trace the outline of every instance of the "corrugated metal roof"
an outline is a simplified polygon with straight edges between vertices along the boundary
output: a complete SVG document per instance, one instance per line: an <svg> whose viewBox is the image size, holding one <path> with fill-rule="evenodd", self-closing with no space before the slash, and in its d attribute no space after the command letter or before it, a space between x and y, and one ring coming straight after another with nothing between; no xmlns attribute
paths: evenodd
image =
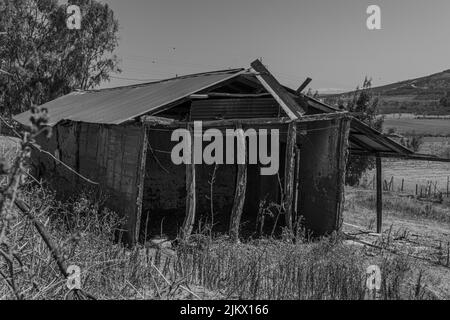
<svg viewBox="0 0 450 320"><path fill-rule="evenodd" d="M370 127L361 121L353 118L351 124L350 136L351 150L358 152L364 149L364 152L373 154L380 153L396 155L412 155L414 152L405 147L391 139L385 136L380 132Z"/></svg>
<svg viewBox="0 0 450 320"><path fill-rule="evenodd" d="M109 89L74 92L42 105L42 107L47 108L49 113L49 125L54 125L63 120L67 120L92 123L113 124L120 124L150 112L155 111L177 101L239 75L245 69L233 69L199 74L175 78L158 82L115 88ZM27 125L32 114L28 111L13 117L17 121Z"/></svg>
<svg viewBox="0 0 450 320"><path fill-rule="evenodd" d="M109 89L74 92L47 103L42 106L48 109L49 115L49 125L53 126L63 120L67 120L91 123L114 124L120 124L145 114L153 114L166 106L178 101L235 77L243 73L244 69L232 69L198 74L175 78L157 82ZM350 146L352 151L359 152L363 150L367 153L381 153L393 155L413 155L412 151L404 147L354 118L351 125ZM326 112L336 112L335 108L309 97L309 104ZM28 126L31 115L29 111L13 117L17 121ZM291 88L290 91L294 95L298 95Z"/></svg>
<svg viewBox="0 0 450 320"><path fill-rule="evenodd" d="M269 118L286 117L286 115L274 98L251 98L241 99L221 99L203 100L193 101L191 108L191 120L231 119L245 119L258 117L261 118Z"/></svg>

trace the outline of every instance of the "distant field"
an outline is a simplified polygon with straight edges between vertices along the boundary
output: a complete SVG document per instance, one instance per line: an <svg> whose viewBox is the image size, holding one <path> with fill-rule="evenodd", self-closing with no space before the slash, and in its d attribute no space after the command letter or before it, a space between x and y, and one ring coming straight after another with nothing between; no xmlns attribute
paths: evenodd
<svg viewBox="0 0 450 320"><path fill-rule="evenodd" d="M387 159L383 161L383 179L389 182L392 177L394 178L394 190L397 191L401 187L402 179L404 179L404 191L408 193L414 193L416 185L425 188L429 180L437 184L437 190L446 193L447 181L448 177L450 177L450 163L443 163L422 161L404 160L391 160ZM362 180L362 183L369 183L374 180L375 170L366 173Z"/></svg>
<svg viewBox="0 0 450 320"><path fill-rule="evenodd" d="M413 133L422 135L445 136L450 136L450 120L446 119L414 119L402 118L400 119L386 119L384 123L384 130L387 131L392 128L396 130L394 131L401 134L411 134Z"/></svg>
<svg viewBox="0 0 450 320"><path fill-rule="evenodd" d="M425 187L429 181L436 183L438 191L446 192L447 184L447 180L450 175L450 163L433 162L409 160L383 159L383 179L389 181L394 176L394 188L396 191L400 188L402 179L404 179L404 192L414 193L416 185ZM450 147L450 138L438 137L427 137L423 139L423 143L419 151L421 153L438 155L444 149ZM363 179L368 183L374 180L375 170L366 173Z"/></svg>

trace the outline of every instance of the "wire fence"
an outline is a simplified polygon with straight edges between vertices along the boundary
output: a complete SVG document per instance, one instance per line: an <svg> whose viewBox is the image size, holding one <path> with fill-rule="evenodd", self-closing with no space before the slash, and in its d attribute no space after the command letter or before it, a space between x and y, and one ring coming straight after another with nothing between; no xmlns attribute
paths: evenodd
<svg viewBox="0 0 450 320"><path fill-rule="evenodd" d="M390 178L382 180L383 192L390 192L402 194L408 196L413 196L419 199L437 199L450 198L450 176L447 176L446 181L443 183L442 179L438 180L428 180L424 183L416 183L406 180L408 179L391 176ZM376 189L376 175L369 177L366 176L361 179L360 186L361 187L374 190ZM414 188L411 190L411 185Z"/></svg>

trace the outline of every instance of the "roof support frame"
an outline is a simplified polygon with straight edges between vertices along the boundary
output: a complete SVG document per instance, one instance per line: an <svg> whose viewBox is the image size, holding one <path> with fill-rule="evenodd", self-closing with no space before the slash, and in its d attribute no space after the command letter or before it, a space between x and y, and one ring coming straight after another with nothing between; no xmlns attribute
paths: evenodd
<svg viewBox="0 0 450 320"><path fill-rule="evenodd" d="M258 80L264 87L275 99L280 105L289 117L290 119L295 120L300 118L306 113L289 94L287 91L275 78L259 60L255 60L251 65L254 72L255 76Z"/></svg>

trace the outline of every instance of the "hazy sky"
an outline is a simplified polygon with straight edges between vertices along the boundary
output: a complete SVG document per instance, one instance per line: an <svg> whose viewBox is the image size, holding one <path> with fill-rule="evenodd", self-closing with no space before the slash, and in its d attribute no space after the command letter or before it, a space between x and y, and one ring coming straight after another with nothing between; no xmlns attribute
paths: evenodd
<svg viewBox="0 0 450 320"><path fill-rule="evenodd" d="M232 67L247 67L254 58L262 57L264 62L283 84L296 88L309 76L314 79L311 85L314 89L352 89L363 80L365 75L372 77L375 86L425 75L450 69L450 0L250 0L102 0L111 6L119 20L121 41L117 54L122 60L123 73L117 77L136 79L156 79ZM368 30L366 26L366 8L373 3L381 7L382 30ZM115 86L140 82L135 80L115 79L105 86Z"/></svg>

